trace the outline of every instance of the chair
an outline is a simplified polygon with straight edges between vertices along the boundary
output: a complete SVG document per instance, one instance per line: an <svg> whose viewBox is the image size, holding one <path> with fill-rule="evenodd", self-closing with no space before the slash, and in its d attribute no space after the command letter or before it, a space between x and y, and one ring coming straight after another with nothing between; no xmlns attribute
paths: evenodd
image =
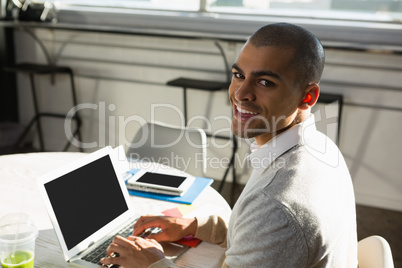
<svg viewBox="0 0 402 268"><path fill-rule="evenodd" d="M363 239L358 242L358 258L359 268L394 268L392 253L389 245L387 241L381 236L374 235Z"/></svg>
<svg viewBox="0 0 402 268"><path fill-rule="evenodd" d="M335 142L339 147L342 118L343 102L343 95L338 94L320 93L319 97L315 106L313 106L312 111L315 115L317 129L325 134Z"/></svg>
<svg viewBox="0 0 402 268"><path fill-rule="evenodd" d="M45 117L49 117L58 118L64 120L68 118L66 114L43 112L40 111L38 99L34 79L35 75L46 75L65 74L70 77L72 103L73 107L77 107L77 101L75 85L73 72L71 68L64 66L46 65L42 64L20 63L20 64L5 67L4 70L10 72L20 72L29 74L30 81L33 101L34 107L34 115L30 122L21 135L17 141L16 146L19 146L25 138L29 132L32 126L36 123L38 135L39 139L40 151L45 151L45 147L42 127L41 126L40 118ZM77 111L70 119L76 121L76 127L73 133L73 137L78 137L81 141L81 134L80 130L82 123L82 121ZM68 140L63 150L66 151L72 143ZM80 146L79 150L82 152L82 148Z"/></svg>
<svg viewBox="0 0 402 268"><path fill-rule="evenodd" d="M188 116L187 113L187 88L209 91L210 92L215 92L223 89L227 90L231 82L226 82L210 81L187 78L180 78L174 79L167 82L167 85L172 86L183 87L183 107L184 119L187 125ZM232 178L233 176L232 193L233 193L237 183L236 177L235 164L235 157L237 149L237 143L236 139L233 135L228 137L220 135L214 135L213 138L232 140L233 142L231 159L229 164L226 169L220 185L218 191L221 192L226 181L227 175L232 167ZM213 136L211 134L207 133L208 138Z"/></svg>
<svg viewBox="0 0 402 268"><path fill-rule="evenodd" d="M142 161L155 162L179 169L192 175L201 177L205 176L206 170L206 158L207 140L205 131L203 129L182 127L178 127L161 123L149 123L142 125L140 130L136 134L127 152L127 157L133 160L138 160Z"/></svg>

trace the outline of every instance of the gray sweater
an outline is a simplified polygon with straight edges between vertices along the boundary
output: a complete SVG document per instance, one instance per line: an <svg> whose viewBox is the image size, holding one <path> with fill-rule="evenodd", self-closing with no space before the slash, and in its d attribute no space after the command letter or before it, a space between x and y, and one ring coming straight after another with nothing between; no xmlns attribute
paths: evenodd
<svg viewBox="0 0 402 268"><path fill-rule="evenodd" d="M234 267L283 267L287 268L300 267L357 267L357 242L355 204L352 182L345 162L336 145L316 130L311 118L306 122L288 130L251 154L250 159L254 169L246 186L233 209L227 232L225 224L219 217L213 216L208 219L199 219L199 229L196 236L206 241L225 245L227 240L226 258L224 266Z"/></svg>

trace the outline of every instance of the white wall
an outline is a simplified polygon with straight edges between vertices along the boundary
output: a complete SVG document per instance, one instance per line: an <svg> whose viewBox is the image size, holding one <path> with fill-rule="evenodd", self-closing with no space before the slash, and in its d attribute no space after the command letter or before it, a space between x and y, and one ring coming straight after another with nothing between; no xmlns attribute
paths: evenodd
<svg viewBox="0 0 402 268"><path fill-rule="evenodd" d="M84 120L82 129L84 143L97 142L96 146L85 150L90 151L108 145L128 144L142 121L154 120L179 125L182 106L182 89L164 85L167 81L179 77L185 77L221 81L225 81L225 65L213 40L162 38L143 36L91 33L44 29L33 31L46 48L52 62L72 67L75 73L79 104L97 104L96 108L87 108L79 111ZM402 55L384 53L327 49L327 63L321 85L322 92L343 94L345 99L341 129L340 147L348 164L353 179L358 203L398 210L402 210L402 167L399 155L402 150L399 134L402 129ZM214 93L210 93L197 90L188 90L189 116L206 116L211 124L210 132L230 128L229 121L231 110L224 90ZM40 90L40 102L42 110L65 113L71 109L68 78L64 76L57 76L54 86L47 75L37 80L37 86ZM47 62L44 52L33 38L25 32L16 31L17 62ZM211 168L212 160L218 159L224 167L231 153L230 142L222 140L218 149L211 140L207 156L211 160L207 175L217 179L222 177L224 170L215 163L215 168ZM64 122L52 119L43 121L46 129L46 149L51 150L61 150L65 141ZM20 122L27 124L33 113L29 82L26 75L18 75ZM220 42L232 64L243 43ZM242 182L246 183L249 172L249 166L245 165L237 170ZM238 162L244 164L243 156L248 153L248 145L243 142L240 146ZM190 126L206 127L199 118Z"/></svg>

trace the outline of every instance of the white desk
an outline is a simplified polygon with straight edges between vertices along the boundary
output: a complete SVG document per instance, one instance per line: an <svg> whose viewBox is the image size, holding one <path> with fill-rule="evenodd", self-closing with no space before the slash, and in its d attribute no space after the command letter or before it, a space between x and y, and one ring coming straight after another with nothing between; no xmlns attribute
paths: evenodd
<svg viewBox="0 0 402 268"><path fill-rule="evenodd" d="M38 153L20 154L0 156L0 217L10 213L23 212L30 215L40 231L40 234L37 240L35 263L35 267L72 267L74 266L64 261L62 254L45 207L39 194L36 184L36 179L39 176L59 167L70 161L74 161L85 155L84 153ZM222 261L224 256L224 250L218 246L203 242L195 248L189 250L178 259L176 263L179 267L220 267ZM231 210L229 206L222 196L211 187L207 187L201 195L192 203L196 207L195 214L216 214L228 221ZM164 210L176 207L180 205L176 203L155 200L133 196L130 196L134 206L140 215L153 214L159 214ZM133 168L135 164L131 164Z"/></svg>

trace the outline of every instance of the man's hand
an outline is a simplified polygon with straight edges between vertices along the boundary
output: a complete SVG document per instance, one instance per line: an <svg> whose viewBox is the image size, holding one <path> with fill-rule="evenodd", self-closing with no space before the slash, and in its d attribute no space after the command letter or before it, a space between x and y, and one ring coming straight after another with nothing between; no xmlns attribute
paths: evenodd
<svg viewBox="0 0 402 268"><path fill-rule="evenodd" d="M116 236L110 246L108 247L107 252L108 256L112 256L117 255L114 257L110 257L101 259L101 263L106 265L110 264L114 264L119 265L125 268L146 268L165 257L162 246L154 240L150 239L144 239L139 237L131 236L127 238L124 238L120 236Z"/></svg>
<svg viewBox="0 0 402 268"><path fill-rule="evenodd" d="M141 232L151 227L158 227L162 229L161 233L149 235L148 238L153 239L157 241L176 241L181 239L186 236L191 235L195 235L197 228L197 220L194 218L189 219L181 218L177 218L158 216L142 216L135 224L133 234L134 236L138 236Z"/></svg>

